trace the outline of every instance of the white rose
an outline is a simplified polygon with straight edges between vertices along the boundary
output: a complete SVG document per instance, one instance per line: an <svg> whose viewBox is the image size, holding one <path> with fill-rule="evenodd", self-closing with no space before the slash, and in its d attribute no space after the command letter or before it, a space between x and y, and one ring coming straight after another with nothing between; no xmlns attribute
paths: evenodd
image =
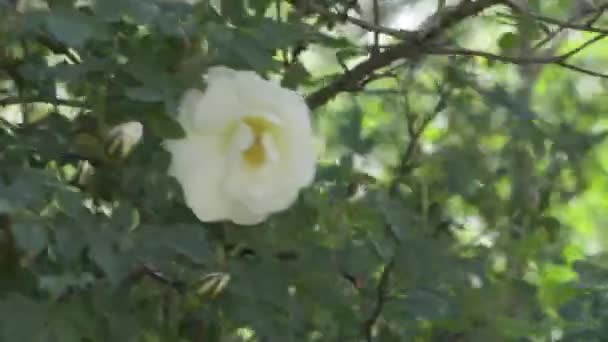
<svg viewBox="0 0 608 342"><path fill-rule="evenodd" d="M208 70L206 91L191 89L184 94L179 109L178 120L186 132L185 139L167 141L165 146L172 155L170 172L182 186L187 204L201 221L230 220L238 224L258 224L272 213L286 209L296 200L300 189L310 184L314 178L316 159L308 107L300 95L277 84L263 79L253 72L237 71L223 67L215 67Z"/></svg>

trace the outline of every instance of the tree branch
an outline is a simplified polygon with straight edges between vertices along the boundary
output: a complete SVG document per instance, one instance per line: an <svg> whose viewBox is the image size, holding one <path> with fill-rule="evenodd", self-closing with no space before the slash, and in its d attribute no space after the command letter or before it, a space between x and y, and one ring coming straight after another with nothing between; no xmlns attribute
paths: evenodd
<svg viewBox="0 0 608 342"><path fill-rule="evenodd" d="M371 56L329 84L314 92L307 97L307 102L310 108L314 109L325 104L341 92L360 88L360 82L379 69L383 68L400 59L419 57L425 53L421 47L428 44L439 36L447 29L467 18L476 15L486 9L503 2L503 0L479 0L474 2L466 0L457 5L445 8L440 12L430 18L421 30L415 32L409 37L400 43L387 48L383 51Z"/></svg>
<svg viewBox="0 0 608 342"><path fill-rule="evenodd" d="M11 97L7 97L9 98L0 99L0 107L17 104L42 103L47 103L53 105L57 105L73 107L80 108L84 108L87 106L84 102L77 100L66 99L52 98L41 98L35 97L31 98Z"/></svg>
<svg viewBox="0 0 608 342"><path fill-rule="evenodd" d="M576 24L576 22L588 17L588 16L592 16L591 18L586 20L582 26L588 27L591 26L600 18L605 9L599 10L595 9L588 10L590 9L583 10L571 16L568 20L568 24ZM550 33L544 38L539 42L534 45L534 49L538 49L545 45L557 36L567 28L560 25L557 29Z"/></svg>
<svg viewBox="0 0 608 342"><path fill-rule="evenodd" d="M315 1L311 0L309 5L312 10L321 15L345 21L360 27L376 34L380 33L400 39L412 38L415 33L414 31L408 31L391 28L379 25L376 19L377 6L376 1L374 4L374 23L370 23L366 21L350 16L345 13L334 13L328 10L324 7L320 5Z"/></svg>
<svg viewBox="0 0 608 342"><path fill-rule="evenodd" d="M554 64L572 70L598 77L607 78L608 75L586 69L567 63L566 61L583 50L587 47L607 37L608 34L599 34L594 37L586 41L577 47L563 54L559 55L544 57L510 56L501 55L488 52L462 48L430 47L426 52L437 55L455 55L475 57L480 57L488 59L507 63L520 65L539 64Z"/></svg>
<svg viewBox="0 0 608 342"><path fill-rule="evenodd" d="M366 342L373 342L373 328L375 324L382 312L387 298L387 292L390 275L394 267L395 263L395 258L392 258L385 266L381 274L377 289L376 290L376 304L370 316L364 323L364 333L366 337Z"/></svg>
<svg viewBox="0 0 608 342"><path fill-rule="evenodd" d="M586 47L606 37L608 35L599 35L582 44L576 48L560 55L544 57L511 56L500 55L488 52L463 48L435 47L431 47L425 50L427 53L437 55L449 55L472 56L482 57L487 59L516 64L548 64L562 62L577 54Z"/></svg>
<svg viewBox="0 0 608 342"><path fill-rule="evenodd" d="M592 76L597 77L604 78L608 79L608 74L606 74L594 71L587 69L574 65L564 62L556 62L558 63L554 63L554 64L567 69L581 73Z"/></svg>
<svg viewBox="0 0 608 342"><path fill-rule="evenodd" d="M608 34L608 29L597 28L592 25L587 24L583 25L557 19L550 17L545 16L528 11L517 4L510 0L505 0L505 3L509 6L515 11L529 18L549 24L556 25L560 27L560 29L572 29L582 31L606 34ZM594 12L601 13L608 10L608 3L594 8Z"/></svg>
<svg viewBox="0 0 608 342"><path fill-rule="evenodd" d="M409 142L401 158L397 169L397 173L389 186L389 196L395 196L398 183L400 179L407 170L410 163L414 155L415 150L418 145L420 138L428 126L439 113L446 107L448 97L451 92L439 85L439 98L432 112L427 115L426 114L417 128L414 122L414 118L408 111L408 126ZM396 255L393 255L383 268L376 290L376 294L375 305L369 317L363 323L363 331L367 342L373 342L373 329L383 311L385 303L389 297L387 293L391 273L395 267L396 259ZM397 236L393 235L396 245L400 246L400 240Z"/></svg>
<svg viewBox="0 0 608 342"><path fill-rule="evenodd" d="M38 42L46 47L56 54L61 54L65 55L70 62L74 64L78 64L81 62L79 56L73 52L70 48L63 44L59 42L44 35L41 34L36 37Z"/></svg>

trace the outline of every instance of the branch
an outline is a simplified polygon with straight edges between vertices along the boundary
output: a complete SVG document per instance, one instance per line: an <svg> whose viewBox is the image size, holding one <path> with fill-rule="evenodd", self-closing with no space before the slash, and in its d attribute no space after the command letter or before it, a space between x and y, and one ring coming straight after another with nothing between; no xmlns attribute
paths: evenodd
<svg viewBox="0 0 608 342"><path fill-rule="evenodd" d="M383 310L387 297L386 293L388 288L388 284L390 276L395 264L395 258L393 257L386 265L383 270L376 291L376 304L370 316L364 323L364 331L366 338L366 342L373 342L373 328Z"/></svg>
<svg viewBox="0 0 608 342"><path fill-rule="evenodd" d="M608 34L608 30L606 29L597 28L592 25L582 25L545 16L528 11L510 0L505 0L505 3L509 6L515 11L520 13L523 15L536 20L539 21L558 26L562 29L567 28L581 31L592 32L597 33ZM601 13L608 10L608 3L594 8L594 12L597 12Z"/></svg>
<svg viewBox="0 0 608 342"><path fill-rule="evenodd" d="M79 64L81 61L77 54L74 53L70 48L63 44L51 38L41 34L36 37L38 42L46 47L56 54L61 54L65 55L70 62L74 64Z"/></svg>
<svg viewBox="0 0 608 342"><path fill-rule="evenodd" d="M373 0L373 15L374 25L379 25L380 10L378 0ZM379 51L379 33L380 32L376 31L373 36L374 40L373 41L373 48L372 53L376 55Z"/></svg>
<svg viewBox="0 0 608 342"><path fill-rule="evenodd" d="M607 37L608 34L599 34L594 37L586 41L577 47L563 54L554 56L542 57L510 56L506 56L483 51L474 50L463 48L432 47L426 50L429 54L442 55L456 55L474 57L480 57L492 60L513 64L523 65L536 64L554 64L572 70L590 75L604 78L608 78L608 75L586 69L567 63L566 61L583 50L587 47Z"/></svg>
<svg viewBox="0 0 608 342"><path fill-rule="evenodd" d="M395 196L400 176L407 171L409 165L413 157L420 138L428 126L437 115L445 108L450 91L445 89L440 86L440 97L433 110L430 114L426 115L420 125L416 128L413 122L414 117L408 114L408 126L409 142L402 156L397 170L397 174L389 186L389 196ZM367 342L373 342L373 328L382 313L385 304L388 298L388 285L391 273L395 267L396 259L396 255L393 255L382 271L376 290L376 303L369 317L363 323L363 330ZM393 235L396 245L399 246L401 241L397 236Z"/></svg>
<svg viewBox="0 0 608 342"><path fill-rule="evenodd" d="M450 90L442 89L440 85L439 94L439 98L432 112L424 116L424 117L418 128L416 128L414 122L415 118L409 111L409 101L406 107L406 114L408 117L407 127L408 125L409 142L405 150L400 158L399 163L396 169L394 178L389 187L389 192L391 196L395 195L398 189L399 182L410 168L410 164L422 135L428 126L447 105L448 98L450 95Z"/></svg>
<svg viewBox="0 0 608 342"><path fill-rule="evenodd" d="M558 62L554 64L573 71L574 71L582 73L588 75L596 77L604 78L608 79L608 74L606 74L590 70L577 66L564 62Z"/></svg>
<svg viewBox="0 0 608 342"><path fill-rule="evenodd" d="M46 103L54 105L59 105L72 107L79 108L86 108L86 103L78 100L63 99L55 98L41 98L35 97L31 98L11 97L7 97L9 98L0 99L0 107L17 104L42 103Z"/></svg>
<svg viewBox="0 0 608 342"><path fill-rule="evenodd" d="M392 46L379 53L373 55L357 65L349 71L343 74L331 83L324 87L314 92L307 97L307 102L310 108L314 109L325 104L341 92L359 88L361 81L379 69L383 68L400 59L407 58L412 58L421 56L425 52L420 47L429 43L440 35L446 30L465 19L475 15L486 9L503 2L500 0L479 0L474 2L468 1L463 1L459 5L445 8L440 12L430 17L423 29L412 33L412 35L400 43Z"/></svg>
<svg viewBox="0 0 608 342"><path fill-rule="evenodd" d="M360 27L371 32L385 34L397 38L404 39L412 38L416 31L409 31L391 28L379 25L378 24L376 19L377 3L374 1L374 23L370 23L366 21L350 16L345 13L333 13L313 0L311 0L309 4L310 8L319 14L336 19L345 21Z"/></svg>
<svg viewBox="0 0 608 342"><path fill-rule="evenodd" d="M598 10L594 8L590 10L589 9L581 11L580 13L577 13L570 17L568 21L569 24L574 24L578 21L587 17L593 15L591 18L586 20L583 26L586 27L592 26L601 16L603 13L604 9ZM538 49L548 43L567 28L560 25L556 30L552 32L534 46L534 49Z"/></svg>

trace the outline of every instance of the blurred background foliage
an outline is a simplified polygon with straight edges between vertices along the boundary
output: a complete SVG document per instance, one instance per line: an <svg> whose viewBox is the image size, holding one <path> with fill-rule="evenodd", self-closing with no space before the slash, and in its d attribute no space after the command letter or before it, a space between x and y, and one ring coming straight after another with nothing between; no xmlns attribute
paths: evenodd
<svg viewBox="0 0 608 342"><path fill-rule="evenodd" d="M578 0L478 1L227 0L209 1L147 0L0 0L0 341L497 341L605 341L608 337L608 237L604 228L608 211L606 89L605 66L608 60L603 1ZM166 174L169 158L161 140L182 137L183 130L173 119L180 94L187 88L204 86L201 76L212 64L255 71L305 95L312 109L320 154L317 178L293 207L256 227L200 223L185 205L179 185ZM107 132L117 124L136 120L144 125L144 137L128 156L116 155Z"/></svg>

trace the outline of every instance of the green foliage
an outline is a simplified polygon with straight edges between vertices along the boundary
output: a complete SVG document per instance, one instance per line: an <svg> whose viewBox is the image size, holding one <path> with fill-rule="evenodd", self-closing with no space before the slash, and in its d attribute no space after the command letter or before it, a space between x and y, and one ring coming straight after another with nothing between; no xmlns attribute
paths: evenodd
<svg viewBox="0 0 608 342"><path fill-rule="evenodd" d="M417 58L390 65L386 75L375 69L352 85L358 71L350 66L373 55L364 43L344 33L346 16L315 12L304 1L232 0L190 2L153 0L48 1L42 7L14 6L12 1L0 1L0 312L0 341L468 341L604 341L608 335L608 258L598 251L605 248L606 158L605 82L548 65L509 66L464 56ZM316 179L292 207L256 227L199 222L185 203L180 186L167 173L170 157L161 142L183 137L184 130L175 119L179 99L185 88L205 88L202 76L212 64L253 71L307 95L331 85L344 92L312 114L322 146ZM548 29L528 16L502 16L507 28L476 17L474 27L451 28L444 39L457 45L490 40L484 47L513 57L542 40ZM128 157L118 160L107 155L107 132L112 126L134 120L144 125L144 137ZM529 2L530 9L550 15L566 15L575 1ZM363 11L354 1L316 1L330 13ZM591 65L605 63L607 44L596 45L585 60ZM328 68L336 58L347 70Z"/></svg>

